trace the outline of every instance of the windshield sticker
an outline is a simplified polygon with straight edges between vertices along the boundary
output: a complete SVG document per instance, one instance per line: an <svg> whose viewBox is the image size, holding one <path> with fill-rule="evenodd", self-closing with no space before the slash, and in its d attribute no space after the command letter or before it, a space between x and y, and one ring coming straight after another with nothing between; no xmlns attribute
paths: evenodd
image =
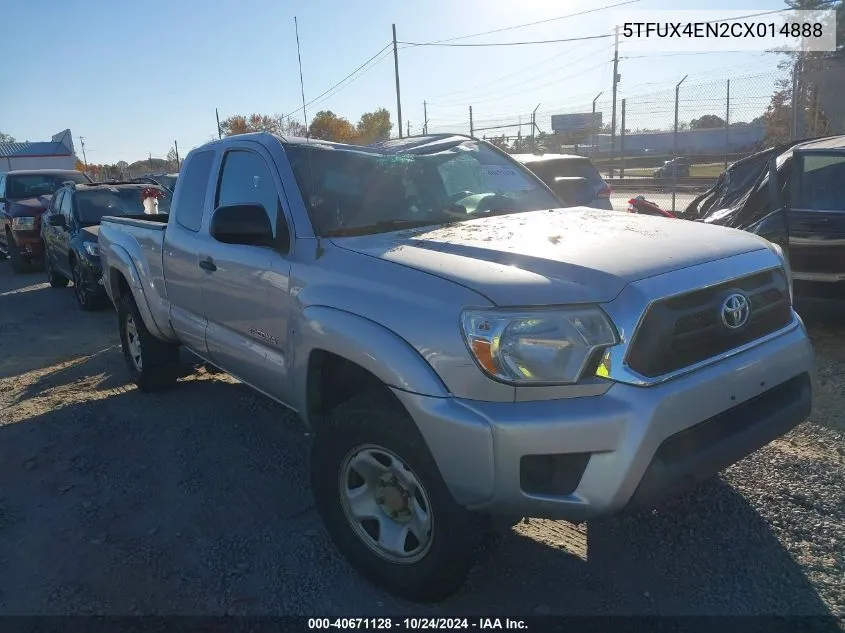
<svg viewBox="0 0 845 633"><path fill-rule="evenodd" d="M483 179L487 186L496 191L527 191L535 188L535 184L514 168L506 166L486 165L481 167L481 174Z"/></svg>

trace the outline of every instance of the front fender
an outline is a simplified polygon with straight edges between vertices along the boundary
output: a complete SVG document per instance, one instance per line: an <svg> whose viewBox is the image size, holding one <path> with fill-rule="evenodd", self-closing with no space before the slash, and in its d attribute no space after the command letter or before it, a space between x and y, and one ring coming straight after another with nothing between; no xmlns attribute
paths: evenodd
<svg viewBox="0 0 845 633"><path fill-rule="evenodd" d="M436 397L449 397L450 393L439 377L419 352L400 336L373 321L349 312L324 306L311 306L303 310L300 321L291 334L291 340L296 341L293 358L296 367L293 373L300 382L296 389L300 412L307 412L307 378L309 358L313 350L321 350L335 354L364 368L389 387L412 393Z"/></svg>
<svg viewBox="0 0 845 633"><path fill-rule="evenodd" d="M108 259L108 269L104 271L104 284L106 291L116 308L120 305L120 288L119 279L121 275L127 282L145 326L156 337L165 340L172 340L173 336L161 330L153 315L145 294L142 279L137 268L128 251L119 245L111 244L109 248Z"/></svg>

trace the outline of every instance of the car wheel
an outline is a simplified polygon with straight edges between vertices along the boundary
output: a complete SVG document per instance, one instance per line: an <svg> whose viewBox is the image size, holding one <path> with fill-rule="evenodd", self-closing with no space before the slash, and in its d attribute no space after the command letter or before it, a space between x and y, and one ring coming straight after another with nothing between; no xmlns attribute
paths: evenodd
<svg viewBox="0 0 845 633"><path fill-rule="evenodd" d="M75 296L80 309L86 312L96 310L96 299L88 290L85 286L81 270L78 261L73 260L71 264L71 270L73 278L73 287Z"/></svg>
<svg viewBox="0 0 845 633"><path fill-rule="evenodd" d="M392 593L418 602L434 602L452 595L464 582L475 557L478 545L484 541L487 517L469 512L453 500L421 435L403 407L389 394L363 394L343 403L330 412L325 426L316 432L312 446L311 483L317 509L335 546L362 576Z"/></svg>
<svg viewBox="0 0 845 633"><path fill-rule="evenodd" d="M132 295L128 293L121 297L118 310L119 330L123 354L132 380L142 391L153 391L165 389L173 386L177 383L179 363L178 345L164 342L153 336L146 327Z"/></svg>
<svg viewBox="0 0 845 633"><path fill-rule="evenodd" d="M57 273L53 269L49 255L45 255L44 264L47 279L51 287L56 288L64 288L69 284L69 280L65 277Z"/></svg>
<svg viewBox="0 0 845 633"><path fill-rule="evenodd" d="M27 263L19 249L11 233L7 231L6 238L9 257L12 269L15 274L21 274L28 271Z"/></svg>

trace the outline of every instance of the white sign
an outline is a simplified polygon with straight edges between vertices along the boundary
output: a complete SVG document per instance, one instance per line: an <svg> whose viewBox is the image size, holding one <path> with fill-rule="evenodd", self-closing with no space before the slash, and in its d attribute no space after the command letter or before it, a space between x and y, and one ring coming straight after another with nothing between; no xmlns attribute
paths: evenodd
<svg viewBox="0 0 845 633"><path fill-rule="evenodd" d="M482 167L481 174L486 186L490 187L491 191L525 191L533 189L535 185L516 169L508 166L502 166L488 165Z"/></svg>

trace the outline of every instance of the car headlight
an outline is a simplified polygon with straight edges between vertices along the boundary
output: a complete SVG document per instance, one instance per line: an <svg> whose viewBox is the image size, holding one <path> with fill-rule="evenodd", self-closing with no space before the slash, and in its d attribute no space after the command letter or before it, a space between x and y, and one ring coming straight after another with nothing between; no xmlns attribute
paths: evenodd
<svg viewBox="0 0 845 633"><path fill-rule="evenodd" d="M615 328L604 312L596 306L582 306L572 308L529 310L465 310L461 318L462 331L469 351L480 368L491 377L508 383L529 384L571 384L577 382L594 358L597 362L599 351L619 342Z"/></svg>
<svg viewBox="0 0 845 633"><path fill-rule="evenodd" d="M99 255L98 244L91 242L84 242L84 248L88 255L92 257L98 257Z"/></svg>
<svg viewBox="0 0 845 633"><path fill-rule="evenodd" d="M773 242L769 242L770 249L777 255L780 260L782 268L787 280L789 289L790 299L790 303L793 303L794 298L793 289L793 278L790 264L781 246Z"/></svg>
<svg viewBox="0 0 845 633"><path fill-rule="evenodd" d="M35 229L35 217L16 217L12 218L11 225L13 230L30 231Z"/></svg>

